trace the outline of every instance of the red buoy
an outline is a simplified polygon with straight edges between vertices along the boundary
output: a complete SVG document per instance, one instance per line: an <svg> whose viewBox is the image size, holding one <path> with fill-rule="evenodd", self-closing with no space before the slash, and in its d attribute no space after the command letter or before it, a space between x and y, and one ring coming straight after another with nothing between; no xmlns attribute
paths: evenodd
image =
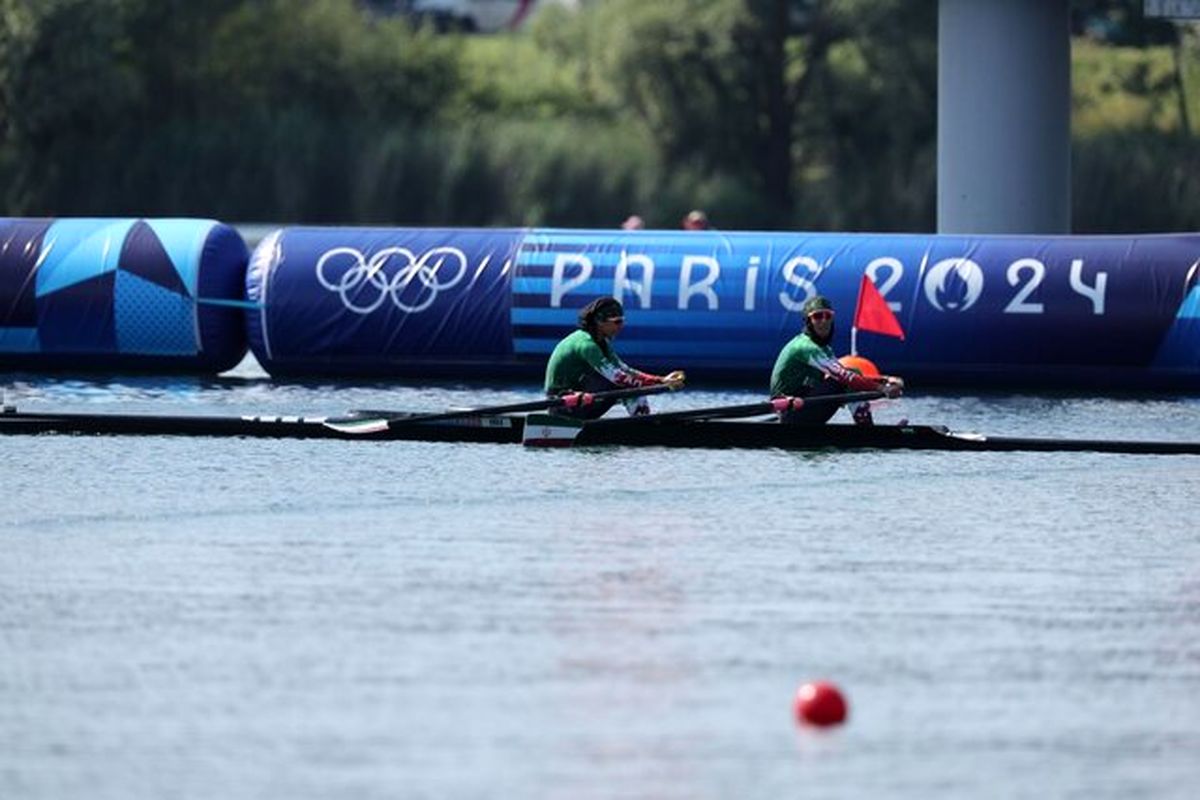
<svg viewBox="0 0 1200 800"><path fill-rule="evenodd" d="M822 727L843 723L847 715L847 704L840 690L832 683L825 681L817 681L802 685L798 691L795 700L795 709L796 718L800 722Z"/></svg>
<svg viewBox="0 0 1200 800"><path fill-rule="evenodd" d="M855 370L865 377L873 378L882 376L876 365L870 360L864 357L855 355L847 355L839 358L839 363L848 369Z"/></svg>

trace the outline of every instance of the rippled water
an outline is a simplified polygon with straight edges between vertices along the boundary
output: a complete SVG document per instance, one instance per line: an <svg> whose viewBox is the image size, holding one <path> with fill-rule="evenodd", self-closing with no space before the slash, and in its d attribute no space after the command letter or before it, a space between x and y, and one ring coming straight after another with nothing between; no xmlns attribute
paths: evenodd
<svg viewBox="0 0 1200 800"><path fill-rule="evenodd" d="M538 452L503 445L0 436L0 798L288 798L1193 797L1200 775L1200 457L1071 454L831 453L626 449ZM338 413L354 406L417 409L532 399L529 386L274 385L249 371L221 381L13 379L4 384L8 402L27 408L168 413ZM876 415L1014 435L1200 439L1200 399L926 395L915 391ZM814 677L834 680L849 696L851 720L829 732L796 727L789 706L797 685ZM659 406L676 408L748 401L750 392L712 390L668 397Z"/></svg>

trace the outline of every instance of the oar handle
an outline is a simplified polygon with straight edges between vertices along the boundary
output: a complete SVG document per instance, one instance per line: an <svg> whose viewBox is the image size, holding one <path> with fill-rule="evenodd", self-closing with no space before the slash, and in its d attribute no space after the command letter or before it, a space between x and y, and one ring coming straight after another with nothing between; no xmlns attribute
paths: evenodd
<svg viewBox="0 0 1200 800"><path fill-rule="evenodd" d="M868 391L805 397L785 397L773 398L769 403L772 411L781 412L799 409L806 406L834 404L843 405L885 398L886 392L874 390Z"/></svg>

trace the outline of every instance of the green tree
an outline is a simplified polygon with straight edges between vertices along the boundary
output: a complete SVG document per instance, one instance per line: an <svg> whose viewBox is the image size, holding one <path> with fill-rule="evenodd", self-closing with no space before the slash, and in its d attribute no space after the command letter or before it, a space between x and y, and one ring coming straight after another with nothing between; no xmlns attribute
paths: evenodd
<svg viewBox="0 0 1200 800"><path fill-rule="evenodd" d="M909 184L912 163L929 162L923 152L931 138L936 90L936 1L932 0L685 0L674 3L645 3L634 0L610 0L541 36L567 60L583 61L576 69L598 99L628 110L658 145L665 169L727 176L748 189L738 193L747 206L742 214L772 227L831 222L823 195L799 204L807 186L825 195L846 180L859 182L859 196L866 197L881 165L889 170L883 185ZM906 200L918 209L907 216L921 217L933 206L931 197ZM930 192L933 184L925 183L917 194Z"/></svg>
<svg viewBox="0 0 1200 800"><path fill-rule="evenodd" d="M124 10L85 0L47 0L38 4L8 2L3 16L5 48L2 99L5 137L15 152L17 169L7 190L19 207L21 199L36 196L38 185L86 179L86 170L70 155L95 143L110 144L119 135L130 112L145 102L145 85L131 63L131 47L124 30Z"/></svg>
<svg viewBox="0 0 1200 800"><path fill-rule="evenodd" d="M705 206L719 227L848 230L932 230L936 187L937 0L594 0L576 15L552 7L539 15L530 34L489 37L441 36L413 28L401 17L368 13L352 0L0 0L0 198L8 215L144 214L339 223L614 225L635 210L657 225L674 225L690 207ZM1191 128L1200 114L1200 46L1190 29L1135 19L1136 0L1075 0L1076 18L1133 24L1131 41L1168 44L1127 48L1089 30L1074 45L1075 224L1078 230L1195 229L1200 200L1192 190Z"/></svg>
<svg viewBox="0 0 1200 800"><path fill-rule="evenodd" d="M107 213L241 215L264 209L335 222L346 212L356 188L351 185L361 151L393 126L436 120L443 105L453 105L458 83L458 58L450 43L413 29L401 20L375 20L364 14L352 0L213 0L201 4L183 0L0 0L0 39L4 44L0 78L6 206L15 214Z"/></svg>

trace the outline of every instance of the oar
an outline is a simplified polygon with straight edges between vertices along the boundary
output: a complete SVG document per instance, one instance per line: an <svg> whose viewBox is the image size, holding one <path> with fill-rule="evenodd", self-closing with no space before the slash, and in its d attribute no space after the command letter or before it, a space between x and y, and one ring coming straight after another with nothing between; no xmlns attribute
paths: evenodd
<svg viewBox="0 0 1200 800"><path fill-rule="evenodd" d="M650 395L672 390L671 385L658 384L653 386L636 387L593 393L577 392L557 397L519 403L457 410L421 415L398 415L374 417L331 418L324 421L324 426L340 432L352 434L365 434L385 430L395 424L407 425L481 416L488 416L591 405L598 402Z"/></svg>
<svg viewBox="0 0 1200 800"><path fill-rule="evenodd" d="M584 429L596 428L605 429L630 425L646 425L665 420L682 421L757 416L769 413L800 409L805 406L854 403L878 399L886 396L881 390L833 395L821 395L807 398L785 397L749 404L715 407L584 422L547 415L531 415L526 417L522 441L525 446L538 447L559 447L570 446Z"/></svg>
<svg viewBox="0 0 1200 800"><path fill-rule="evenodd" d="M589 422L589 426L607 426L633 424L651 424L658 421L674 421L750 417L820 405L836 404L841 405L880 399L886 396L883 391L866 391L862 392L803 397L784 397L748 404L704 408Z"/></svg>

